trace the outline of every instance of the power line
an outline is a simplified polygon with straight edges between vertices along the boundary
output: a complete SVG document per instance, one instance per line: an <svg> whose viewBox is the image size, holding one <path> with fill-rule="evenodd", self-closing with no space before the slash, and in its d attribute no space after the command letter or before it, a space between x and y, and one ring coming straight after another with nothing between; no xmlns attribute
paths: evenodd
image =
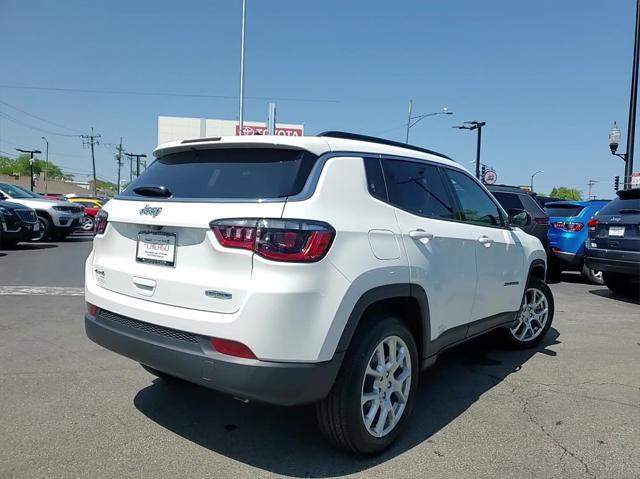
<svg viewBox="0 0 640 479"><path fill-rule="evenodd" d="M8 103L4 101L0 100L0 104L2 104L6 106L33 118L60 128L79 133L83 133L79 130L73 129L57 123L51 121L35 115L28 112Z"/></svg>
<svg viewBox="0 0 640 479"><path fill-rule="evenodd" d="M211 98L233 100L239 99L237 95L218 95L172 92L153 92L114 90L82 89L74 88L43 87L33 86L11 85L0 85L0 88L51 91L74 93L105 94L118 95L160 96L184 97L197 98ZM341 103L341 100L333 99L300 98L278 97L245 97L246 99L267 101L266 100L286 102L305 102L328 103Z"/></svg>
<svg viewBox="0 0 640 479"><path fill-rule="evenodd" d="M71 137L76 137L80 135L75 134L67 134L56 132L38 127L31 125L20 120L4 112L0 112L0 118L4 118L8 120L26 127L35 130L49 134L58 136Z"/></svg>

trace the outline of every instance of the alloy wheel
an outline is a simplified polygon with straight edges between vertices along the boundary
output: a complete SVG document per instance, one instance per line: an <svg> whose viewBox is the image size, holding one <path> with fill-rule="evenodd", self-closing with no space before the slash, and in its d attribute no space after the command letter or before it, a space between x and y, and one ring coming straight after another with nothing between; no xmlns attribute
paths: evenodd
<svg viewBox="0 0 640 479"><path fill-rule="evenodd" d="M380 438L390 433L396 426L404 413L410 392L411 384L411 360L409 348L399 336L390 336L381 341L373 352L367 364L361 392L361 408L362 418L366 429L372 436Z"/></svg>
<svg viewBox="0 0 640 479"><path fill-rule="evenodd" d="M525 301L520 311L515 325L510 328L511 333L516 340L523 342L530 341L538 337L544 329L548 319L549 313L549 307L547 299L543 292L536 288L527 288L525 295Z"/></svg>

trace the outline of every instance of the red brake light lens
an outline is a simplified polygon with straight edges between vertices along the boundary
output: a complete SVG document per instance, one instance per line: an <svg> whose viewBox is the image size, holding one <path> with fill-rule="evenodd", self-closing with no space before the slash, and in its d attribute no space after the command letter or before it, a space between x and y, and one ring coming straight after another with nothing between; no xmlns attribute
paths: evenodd
<svg viewBox="0 0 640 479"><path fill-rule="evenodd" d="M323 258L329 249L335 235L335 230L326 223L300 220L262 219L230 219L211 222L210 226L221 245L227 247L251 250L265 258L278 261L297 262L315 262Z"/></svg>
<svg viewBox="0 0 640 479"><path fill-rule="evenodd" d="M593 218L588 221L587 225L590 231L595 231L597 224L598 226L598 220L595 218Z"/></svg>
<svg viewBox="0 0 640 479"><path fill-rule="evenodd" d="M535 223L541 225L548 225L549 223L549 221L547 217L537 217L533 219Z"/></svg>
<svg viewBox="0 0 640 479"><path fill-rule="evenodd" d="M96 316L98 312L98 308L97 306L87 302L86 305L87 313L91 316Z"/></svg>
<svg viewBox="0 0 640 479"><path fill-rule="evenodd" d="M556 222L552 224L556 228L561 229L572 232L576 232L580 231L584 228L584 224L583 223L575 222Z"/></svg>
<svg viewBox="0 0 640 479"><path fill-rule="evenodd" d="M226 355L248 359L257 359L254 353L245 345L236 341L218 338L211 338L210 342L214 349L218 352Z"/></svg>
<svg viewBox="0 0 640 479"><path fill-rule="evenodd" d="M94 228L94 232L97 234L104 234L107 226L108 220L108 213L102 209L95 215Z"/></svg>

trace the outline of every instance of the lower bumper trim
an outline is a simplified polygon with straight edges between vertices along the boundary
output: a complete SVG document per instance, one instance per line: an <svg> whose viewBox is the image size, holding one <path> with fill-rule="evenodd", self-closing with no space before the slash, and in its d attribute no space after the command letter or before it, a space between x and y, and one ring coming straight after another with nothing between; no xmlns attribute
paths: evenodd
<svg viewBox="0 0 640 479"><path fill-rule="evenodd" d="M345 353L336 353L331 361L316 363L285 363L235 358L218 353L212 349L207 350L208 338L200 337L198 343L191 343L145 331L103 318L85 315L85 329L88 337L97 344L131 359L166 373L203 386L245 399L279 405L288 406L311 403L324 398L329 392L339 371Z"/></svg>

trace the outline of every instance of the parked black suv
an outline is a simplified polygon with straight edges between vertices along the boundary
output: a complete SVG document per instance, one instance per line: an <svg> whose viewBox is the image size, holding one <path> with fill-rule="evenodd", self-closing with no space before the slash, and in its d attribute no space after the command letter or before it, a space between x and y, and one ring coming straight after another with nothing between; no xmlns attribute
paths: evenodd
<svg viewBox="0 0 640 479"><path fill-rule="evenodd" d="M617 192L618 197L603 207L589 222L589 237L586 244L585 256L587 265L591 268L603 272L603 280L609 289L619 293L640 296L640 187Z"/></svg>
<svg viewBox="0 0 640 479"><path fill-rule="evenodd" d="M36 213L33 209L27 207L16 203L0 200L0 247L11 247L21 241L28 241L39 235L39 225Z"/></svg>
<svg viewBox="0 0 640 479"><path fill-rule="evenodd" d="M525 210L530 214L532 219L530 223L521 229L527 233L537 237L541 242L545 249L548 249L548 239L547 235L549 227L549 221L548 216L540 204L535 198L535 194L524 190L518 187L505 185L487 185L488 189L506 211L513 209Z"/></svg>

